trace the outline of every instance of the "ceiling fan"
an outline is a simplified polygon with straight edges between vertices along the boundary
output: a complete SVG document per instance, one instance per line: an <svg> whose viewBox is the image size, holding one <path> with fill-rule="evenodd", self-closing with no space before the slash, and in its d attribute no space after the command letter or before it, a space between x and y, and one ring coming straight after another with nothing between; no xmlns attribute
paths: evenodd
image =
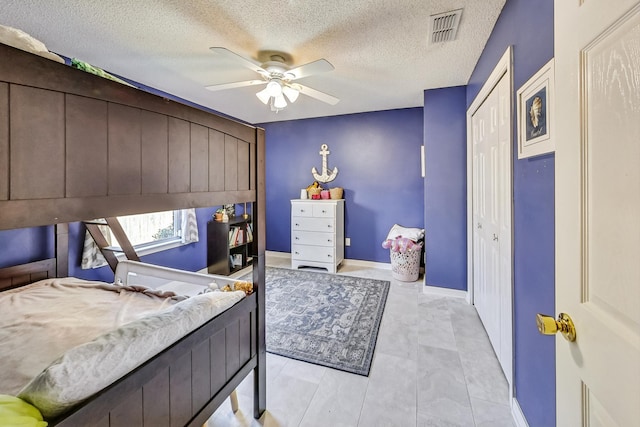
<svg viewBox="0 0 640 427"><path fill-rule="evenodd" d="M277 112L287 106L287 99L292 103L296 101L300 93L332 105L338 104L339 99L333 96L295 82L296 80L313 75L334 70L333 66L325 59L321 59L293 68L289 65L291 61L290 56L285 53L276 51L260 51L258 57L264 61L260 63L243 57L223 47L210 47L211 51L235 61L259 74L262 79L249 80L205 86L206 89L214 91L266 84L264 89L255 94L265 105L270 105L271 110Z"/></svg>

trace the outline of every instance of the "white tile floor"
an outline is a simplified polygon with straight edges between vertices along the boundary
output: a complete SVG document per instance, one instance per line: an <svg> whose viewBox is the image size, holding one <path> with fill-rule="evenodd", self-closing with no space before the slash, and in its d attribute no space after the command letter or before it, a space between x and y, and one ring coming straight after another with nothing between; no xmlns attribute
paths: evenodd
<svg viewBox="0 0 640 427"><path fill-rule="evenodd" d="M345 426L382 426L386 427L427 426L441 427L456 426L514 426L509 405L507 384L474 307L469 305L462 299L422 293L422 278L412 284L393 280L390 270L364 267L347 264L338 269L340 274L389 280L391 285L379 333L370 375L366 377L302 362L267 353L267 410L260 420L253 419L252 376L248 377L238 389L239 411L234 415L228 402L224 403L208 422L208 427L249 426L282 427ZM289 267L289 259L267 255L267 266Z"/></svg>

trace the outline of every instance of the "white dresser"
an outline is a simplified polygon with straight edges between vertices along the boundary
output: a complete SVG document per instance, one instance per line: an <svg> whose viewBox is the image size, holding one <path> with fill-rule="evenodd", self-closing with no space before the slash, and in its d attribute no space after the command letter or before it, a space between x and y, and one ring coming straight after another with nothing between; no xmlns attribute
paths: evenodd
<svg viewBox="0 0 640 427"><path fill-rule="evenodd" d="M291 262L293 270L303 266L326 268L330 272L335 273L339 264L344 260L344 199L330 200L309 200L297 199L291 201Z"/></svg>

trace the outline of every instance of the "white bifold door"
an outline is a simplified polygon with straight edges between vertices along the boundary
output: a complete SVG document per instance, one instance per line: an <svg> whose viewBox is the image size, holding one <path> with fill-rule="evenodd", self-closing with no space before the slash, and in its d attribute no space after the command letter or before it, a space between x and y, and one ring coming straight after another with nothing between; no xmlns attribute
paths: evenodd
<svg viewBox="0 0 640 427"><path fill-rule="evenodd" d="M511 204L511 87L509 74L504 73L471 117L472 161L472 199L473 293L473 302L482 321L507 379L511 384L512 374L512 301Z"/></svg>

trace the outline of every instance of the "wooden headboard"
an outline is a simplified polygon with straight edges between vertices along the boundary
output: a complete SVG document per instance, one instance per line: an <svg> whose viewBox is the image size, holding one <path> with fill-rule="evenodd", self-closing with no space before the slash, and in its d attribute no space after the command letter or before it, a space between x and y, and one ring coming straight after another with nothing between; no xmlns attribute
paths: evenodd
<svg viewBox="0 0 640 427"><path fill-rule="evenodd" d="M51 258L40 261L33 262L12 267L9 267L0 269L0 291L17 287L37 281L48 278L56 277L56 258Z"/></svg>
<svg viewBox="0 0 640 427"><path fill-rule="evenodd" d="M207 207L225 204L257 201L258 175L258 144L264 144L264 132L255 127L173 101L4 45L0 44L0 176L0 230L71 222L96 218L192 207Z"/></svg>

